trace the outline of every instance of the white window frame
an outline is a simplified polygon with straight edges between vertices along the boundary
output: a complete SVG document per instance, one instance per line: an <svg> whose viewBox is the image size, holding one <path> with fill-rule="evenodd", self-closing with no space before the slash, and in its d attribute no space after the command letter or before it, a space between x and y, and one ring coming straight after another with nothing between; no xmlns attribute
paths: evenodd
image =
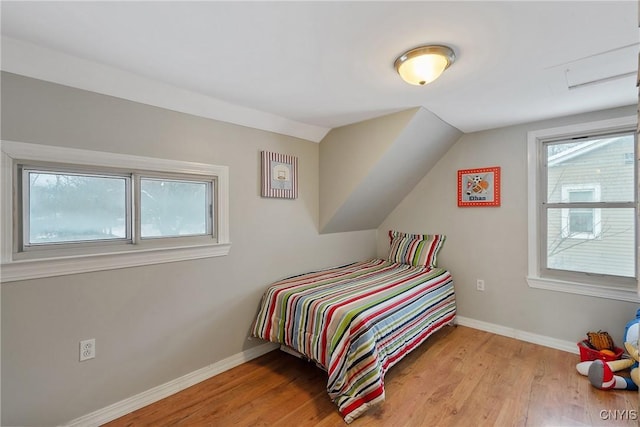
<svg viewBox="0 0 640 427"><path fill-rule="evenodd" d="M543 228L539 206L543 196L539 172L541 164L541 145L546 141L575 137L577 135L593 135L620 132L635 131L637 127L637 116L628 116L619 118L531 131L527 135L528 175L528 267L527 282L530 287L534 288L633 302L640 303L638 277L629 281L623 280L619 282L599 279L596 275L587 275L591 278L587 281L575 278L582 275L569 275L560 278L541 275L541 233L546 232ZM636 241L638 238L638 208L637 203L633 206L636 210ZM636 242L636 261L638 252L638 242ZM636 265L636 276L640 270ZM636 154L638 154L637 143L636 139ZM636 177L638 164L636 159Z"/></svg>
<svg viewBox="0 0 640 427"><path fill-rule="evenodd" d="M221 256L227 256L231 246L229 238L229 167L197 163L51 146L10 141L0 141L0 177L2 181L0 189L0 225L1 229L0 254L1 267L0 278L1 283L22 280L163 263ZM34 162L39 163L71 165L89 169L107 168L175 176L215 177L214 226L215 234L204 240L199 235L197 239L179 238L147 239L118 247L114 245L94 245L90 248L84 247L81 253L75 249L51 249L27 253L17 251L17 242L14 212L21 211L14 206L15 170L17 164Z"/></svg>

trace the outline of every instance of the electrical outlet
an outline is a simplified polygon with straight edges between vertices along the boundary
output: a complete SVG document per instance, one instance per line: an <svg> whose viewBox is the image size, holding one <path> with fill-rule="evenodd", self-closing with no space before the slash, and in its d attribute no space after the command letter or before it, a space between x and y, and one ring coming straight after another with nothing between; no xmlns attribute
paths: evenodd
<svg viewBox="0 0 640 427"><path fill-rule="evenodd" d="M96 344L95 339L84 340L80 341L80 349L79 358L80 362L95 358L96 350Z"/></svg>
<svg viewBox="0 0 640 427"><path fill-rule="evenodd" d="M484 291L485 289L485 283L483 279L477 279L477 290L480 291Z"/></svg>

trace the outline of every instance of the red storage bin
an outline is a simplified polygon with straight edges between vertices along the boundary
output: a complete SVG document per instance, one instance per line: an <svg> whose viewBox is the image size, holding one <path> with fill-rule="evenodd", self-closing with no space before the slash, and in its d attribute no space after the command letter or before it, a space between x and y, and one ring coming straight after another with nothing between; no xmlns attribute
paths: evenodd
<svg viewBox="0 0 640 427"><path fill-rule="evenodd" d="M588 340L584 340L577 343L579 349L581 362L588 361L592 361L598 359L605 361L612 361L620 359L624 351L622 348L616 347L615 346L613 350L615 354L614 356L611 356L603 354L598 351L593 349L588 346Z"/></svg>

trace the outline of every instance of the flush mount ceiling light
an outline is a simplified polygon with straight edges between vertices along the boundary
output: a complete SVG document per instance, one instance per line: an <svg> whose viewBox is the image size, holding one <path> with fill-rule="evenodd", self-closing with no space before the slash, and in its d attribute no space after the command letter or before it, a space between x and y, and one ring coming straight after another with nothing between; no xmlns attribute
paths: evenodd
<svg viewBox="0 0 640 427"><path fill-rule="evenodd" d="M446 69L455 61L455 55L452 49L446 46L438 45L430 45L428 46L422 46L409 50L396 59L394 66L400 76L408 83L414 85L425 85L437 79L442 73Z"/></svg>

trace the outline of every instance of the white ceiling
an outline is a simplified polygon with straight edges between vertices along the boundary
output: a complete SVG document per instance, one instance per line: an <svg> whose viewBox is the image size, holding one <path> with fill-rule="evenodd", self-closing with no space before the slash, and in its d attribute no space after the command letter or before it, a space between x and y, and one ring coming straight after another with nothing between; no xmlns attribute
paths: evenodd
<svg viewBox="0 0 640 427"><path fill-rule="evenodd" d="M117 70L193 94L234 106L321 131L411 107L423 106L464 133L563 115L633 104L638 101L634 75L638 65L638 1L611 1L393 2L70 2L15 2L6 0L1 2L3 49L13 54L3 57L3 69L14 72L21 68L12 64L26 60L28 53L20 51L27 45L67 54L59 58L80 58L102 70L101 79L108 79L106 70ZM424 87L411 86L401 81L392 66L396 57L409 48L430 43L450 45L458 58L439 80ZM85 81L83 88L100 80L97 75L90 79L78 67L58 68ZM26 66L34 76L46 79L51 66ZM10 47L4 40L16 41Z"/></svg>

